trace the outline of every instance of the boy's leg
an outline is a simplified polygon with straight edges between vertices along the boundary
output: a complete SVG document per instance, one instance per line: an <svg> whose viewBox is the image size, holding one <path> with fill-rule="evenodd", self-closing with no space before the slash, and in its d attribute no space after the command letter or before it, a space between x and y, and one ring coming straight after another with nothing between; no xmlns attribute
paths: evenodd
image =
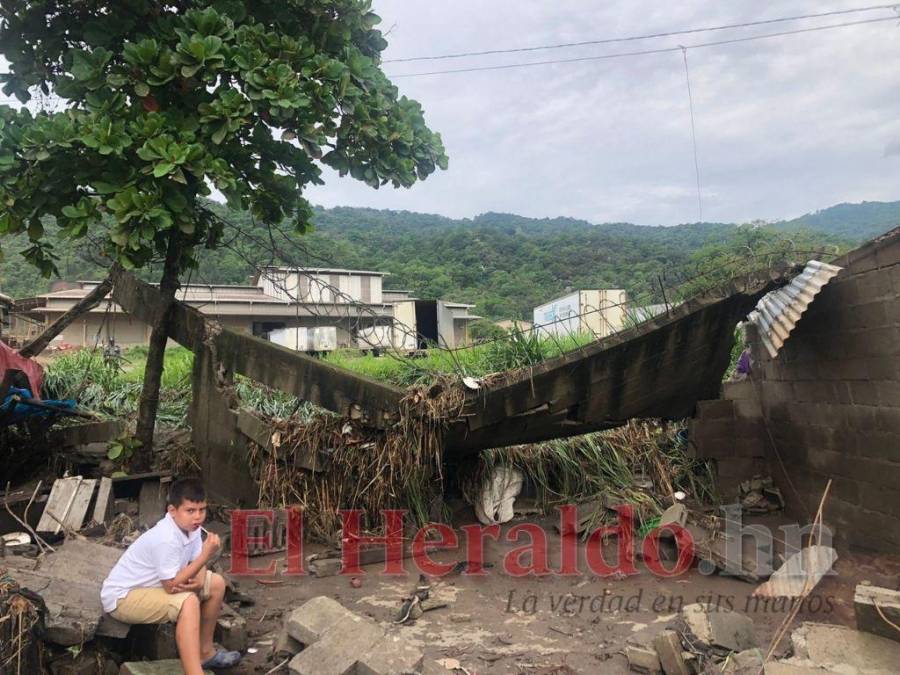
<svg viewBox="0 0 900 675"><path fill-rule="evenodd" d="M207 571L207 583L203 593L203 597L200 607L200 627L199 631L201 656L204 660L213 656L216 652L214 645L214 634L216 623L222 609L226 587L225 580L221 575Z"/></svg>
<svg viewBox="0 0 900 675"><path fill-rule="evenodd" d="M176 625L176 641L179 655L185 675L203 675L203 669L201 665L200 630L201 618L200 603L198 597L190 592L189 597L185 598L181 606Z"/></svg>

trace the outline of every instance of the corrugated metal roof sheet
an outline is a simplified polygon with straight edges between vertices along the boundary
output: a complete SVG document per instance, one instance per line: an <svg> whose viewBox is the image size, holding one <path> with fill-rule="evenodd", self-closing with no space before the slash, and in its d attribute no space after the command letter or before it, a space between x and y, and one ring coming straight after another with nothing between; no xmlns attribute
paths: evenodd
<svg viewBox="0 0 900 675"><path fill-rule="evenodd" d="M787 339L804 312L821 290L843 268L811 259L807 264L803 272L792 280L788 285L767 294L760 299L755 308L748 316L748 320L756 326L760 337L770 356L774 358Z"/></svg>

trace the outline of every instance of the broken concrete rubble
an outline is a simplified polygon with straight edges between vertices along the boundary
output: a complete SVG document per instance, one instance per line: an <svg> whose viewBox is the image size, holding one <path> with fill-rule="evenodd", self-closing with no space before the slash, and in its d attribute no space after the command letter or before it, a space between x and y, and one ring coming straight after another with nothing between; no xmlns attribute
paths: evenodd
<svg viewBox="0 0 900 675"><path fill-rule="evenodd" d="M859 584L855 589L854 602L857 626L859 630L900 642L900 632L897 628L900 624L900 591L868 585Z"/></svg>
<svg viewBox="0 0 900 675"><path fill-rule="evenodd" d="M691 675L692 672L683 655L683 650L680 638L676 632L671 630L664 631L654 639L653 646L658 656L663 672L667 675Z"/></svg>
<svg viewBox="0 0 900 675"><path fill-rule="evenodd" d="M64 646L78 645L90 640L96 635L123 637L129 628L104 614L100 605L100 588L104 579L117 561L122 552L117 549L86 541L72 540L56 548L56 553L47 554L41 561L15 556L6 558L4 564L9 570L9 575L23 587L39 593L47 607L45 640Z"/></svg>
<svg viewBox="0 0 900 675"><path fill-rule="evenodd" d="M718 648L737 652L757 647L752 619L744 615L712 604L697 603L683 607L681 618L693 638L692 642L707 648Z"/></svg>
<svg viewBox="0 0 900 675"><path fill-rule="evenodd" d="M288 635L306 647L289 662L289 671L296 675L342 675L353 672L368 675L389 675L397 673L418 672L422 665L423 657L421 651L406 643L398 632L390 633L372 620L353 613L331 598L320 596L308 601L289 615L285 624Z"/></svg>
<svg viewBox="0 0 900 675"><path fill-rule="evenodd" d="M783 662L788 664L823 669L830 672L839 672L848 675L886 675L896 673L900 659L900 644L882 637L858 631L848 627L815 623L804 623L791 634L793 656Z"/></svg>

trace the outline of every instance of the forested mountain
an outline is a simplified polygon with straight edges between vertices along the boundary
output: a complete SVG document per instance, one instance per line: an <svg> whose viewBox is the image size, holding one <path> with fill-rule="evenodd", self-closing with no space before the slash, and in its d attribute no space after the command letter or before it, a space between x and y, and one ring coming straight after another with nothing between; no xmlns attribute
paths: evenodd
<svg viewBox="0 0 900 675"><path fill-rule="evenodd" d="M713 252L761 250L785 231L799 247L830 243L848 246L900 225L900 202L843 204L795 219L760 228L722 223L698 223L669 227L641 226L625 223L594 224L569 218L537 219L491 212L469 219L453 219L427 214L345 207L315 210L314 231L302 236L292 236L286 230L269 232L245 214L218 209L231 225L218 251L203 251L200 267L189 274L191 283L247 283L257 265L279 263L371 269L389 272L385 287L410 290L422 298L440 298L477 303L476 313L492 318L528 318L534 306L574 288L626 288L630 293L660 300L660 282L668 288L690 275L699 257ZM2 241L6 258L0 265L0 290L17 298L46 291L48 284L17 253L26 247L24 239ZM67 279L98 278L103 271L85 255L86 247L61 240L56 246L60 275ZM153 269L141 275L152 279Z"/></svg>
<svg viewBox="0 0 900 675"><path fill-rule="evenodd" d="M842 203L792 220L777 223L777 227L790 230L808 229L833 235L857 242L865 241L900 225L900 202L864 202L857 204Z"/></svg>

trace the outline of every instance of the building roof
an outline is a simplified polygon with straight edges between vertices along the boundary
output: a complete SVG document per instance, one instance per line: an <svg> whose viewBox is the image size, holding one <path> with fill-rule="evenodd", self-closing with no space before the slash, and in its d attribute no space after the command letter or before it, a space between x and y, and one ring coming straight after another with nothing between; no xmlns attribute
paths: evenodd
<svg viewBox="0 0 900 675"><path fill-rule="evenodd" d="M287 305L290 301L266 295L261 287L253 286L244 286L188 284L183 286L177 291L176 299L191 303L216 303L239 302L267 303ZM36 297L47 299L80 299L87 295L91 289L99 285L99 281L81 281L82 287L46 293Z"/></svg>
<svg viewBox="0 0 900 675"><path fill-rule="evenodd" d="M365 276L378 276L382 277L389 276L390 273L367 270L358 270L339 268L324 268L302 267L278 266L264 266L262 270L274 270L286 272L299 272L319 274L320 273L330 273ZM255 278L260 277L258 272Z"/></svg>

